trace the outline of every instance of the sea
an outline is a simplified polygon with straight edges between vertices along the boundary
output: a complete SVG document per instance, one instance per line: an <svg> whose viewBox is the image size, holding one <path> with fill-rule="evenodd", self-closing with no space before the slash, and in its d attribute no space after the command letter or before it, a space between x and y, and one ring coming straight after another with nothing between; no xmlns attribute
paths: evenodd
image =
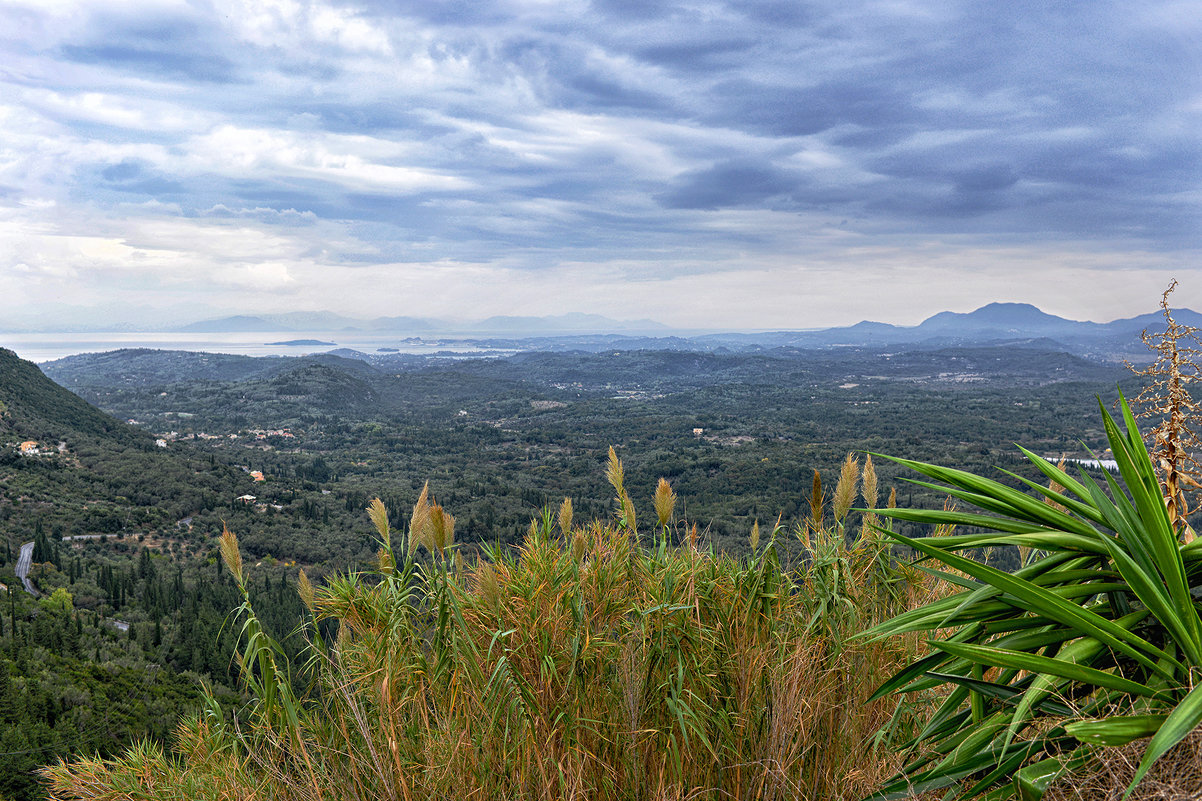
<svg viewBox="0 0 1202 801"><path fill-rule="evenodd" d="M192 351L253 356L296 356L327 352L345 348L369 354L398 353L431 355L438 353L462 356L499 355L514 351L481 347L468 340L437 337L423 338L355 332L286 332L191 333L159 332L44 333L0 333L0 346L12 350L21 358L37 363L45 363L73 355L136 348ZM309 340L329 344L284 344Z"/></svg>

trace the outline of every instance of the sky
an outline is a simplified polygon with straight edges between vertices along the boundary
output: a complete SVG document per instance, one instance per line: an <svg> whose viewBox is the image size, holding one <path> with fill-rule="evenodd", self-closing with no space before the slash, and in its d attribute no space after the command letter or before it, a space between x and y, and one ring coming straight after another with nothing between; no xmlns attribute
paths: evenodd
<svg viewBox="0 0 1202 801"><path fill-rule="evenodd" d="M326 310L354 317L403 315L458 320L581 312L696 329L813 328L872 319L910 326L941 310L968 311L993 301L1027 302L1070 319L1108 320L1153 311L1171 278L1181 281L1173 305L1202 307L1202 2L906 0L418 0L0 0L0 325L162 326L224 315Z"/></svg>

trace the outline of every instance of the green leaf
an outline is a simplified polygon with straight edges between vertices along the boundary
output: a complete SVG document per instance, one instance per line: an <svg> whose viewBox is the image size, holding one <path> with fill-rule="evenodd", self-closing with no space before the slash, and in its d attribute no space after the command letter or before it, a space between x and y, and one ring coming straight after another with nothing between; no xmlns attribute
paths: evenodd
<svg viewBox="0 0 1202 801"><path fill-rule="evenodd" d="M1092 685L1159 700L1164 698L1163 692L1114 674L1068 661L1025 652L972 644L932 641L931 645L956 656L987 665L1011 668L1056 676Z"/></svg>
<svg viewBox="0 0 1202 801"><path fill-rule="evenodd" d="M1013 783L1019 799L1023 801L1040 801L1049 786L1065 770L1063 761L1058 758L1050 758L1027 766L1015 773Z"/></svg>
<svg viewBox="0 0 1202 801"><path fill-rule="evenodd" d="M1141 715L1108 717L1103 719L1089 719L1068 724L1064 727L1069 734L1085 743L1106 746L1117 746L1124 745L1134 740L1152 736L1158 732L1168 716L1164 714L1158 715Z"/></svg>
<svg viewBox="0 0 1202 801"><path fill-rule="evenodd" d="M920 541L911 539L895 532L886 532L894 539L928 554L950 566L1005 590L1026 609L1078 630L1084 635L1094 637L1127 655L1159 674L1170 677L1170 671L1156 661L1162 659L1184 670L1183 665L1164 651L1143 638L1080 606L1066 601L1047 590L998 569L946 552Z"/></svg>

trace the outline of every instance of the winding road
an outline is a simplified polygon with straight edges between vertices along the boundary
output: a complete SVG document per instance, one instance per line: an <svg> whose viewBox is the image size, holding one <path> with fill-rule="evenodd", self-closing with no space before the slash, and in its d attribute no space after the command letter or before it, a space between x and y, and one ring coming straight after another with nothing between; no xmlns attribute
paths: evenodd
<svg viewBox="0 0 1202 801"><path fill-rule="evenodd" d="M16 575L21 581L25 590L30 594L36 597L40 594L28 578L28 574L31 566L34 547L34 542L31 541L23 544L20 549L19 558L15 570Z"/></svg>

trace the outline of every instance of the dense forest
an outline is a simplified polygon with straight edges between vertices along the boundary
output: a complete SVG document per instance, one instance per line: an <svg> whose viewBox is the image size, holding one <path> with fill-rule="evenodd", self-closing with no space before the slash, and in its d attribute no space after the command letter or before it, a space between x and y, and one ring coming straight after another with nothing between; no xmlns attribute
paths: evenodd
<svg viewBox="0 0 1202 801"><path fill-rule="evenodd" d="M77 357L46 366L49 375L107 411L169 439L172 450L216 456L270 478L253 488L257 503L269 511L217 502L214 512L236 516L246 549L257 556L340 563L368 556L366 538L349 536L367 499L379 494L394 511L406 508L425 480L458 516L463 539L513 542L536 510L570 495L586 515L605 512L601 464L608 446L617 446L646 496L661 475L677 488L690 518L702 524L712 541L732 547L756 520L795 519L804 506L812 472L834 470L849 450L896 453L968 467L1015 459L1014 441L1047 453L1088 457L1088 448L1104 448L1096 415L1098 395L1112 401L1118 382L1130 380L1125 369L1028 347L982 347L884 354L866 350L806 351L783 349L759 355L645 351L521 354L509 358L471 360L322 356L291 360L137 351ZM296 525L321 532L297 542ZM213 532L215 517L198 517Z"/></svg>

